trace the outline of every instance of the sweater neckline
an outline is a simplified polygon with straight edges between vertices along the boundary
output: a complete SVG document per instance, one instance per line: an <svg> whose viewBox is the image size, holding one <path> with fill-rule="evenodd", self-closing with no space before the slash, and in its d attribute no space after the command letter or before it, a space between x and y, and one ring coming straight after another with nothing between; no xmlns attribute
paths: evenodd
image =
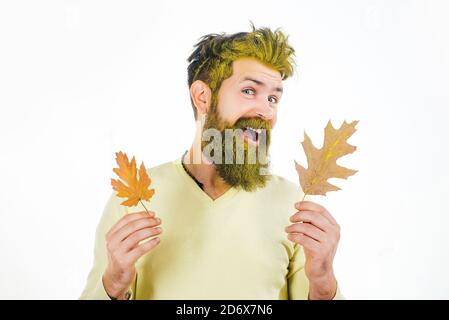
<svg viewBox="0 0 449 320"><path fill-rule="evenodd" d="M225 203L236 195L241 191L234 187L229 188L226 192L214 200L198 185L195 178L190 175L184 168L182 161L182 156L172 162L178 172L186 183L188 188L201 200L210 205L217 205L221 203Z"/></svg>

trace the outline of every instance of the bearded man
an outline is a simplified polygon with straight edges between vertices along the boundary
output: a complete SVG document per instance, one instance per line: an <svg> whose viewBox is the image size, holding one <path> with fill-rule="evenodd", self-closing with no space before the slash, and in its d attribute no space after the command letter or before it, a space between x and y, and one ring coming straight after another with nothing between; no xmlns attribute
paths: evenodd
<svg viewBox="0 0 449 320"><path fill-rule="evenodd" d="M210 34L202 37L188 59L188 84L197 130L191 146L177 159L149 169L155 194L145 205L150 212L134 210L121 206L115 192L109 198L96 231L94 263L80 299L342 299L334 273L333 262L340 235L340 226L323 206L311 201L299 201L303 194L299 186L281 177L269 172L269 150L271 131L275 126L278 106L283 93L282 82L294 73L294 51L283 31L252 27L252 31L233 34Z"/></svg>

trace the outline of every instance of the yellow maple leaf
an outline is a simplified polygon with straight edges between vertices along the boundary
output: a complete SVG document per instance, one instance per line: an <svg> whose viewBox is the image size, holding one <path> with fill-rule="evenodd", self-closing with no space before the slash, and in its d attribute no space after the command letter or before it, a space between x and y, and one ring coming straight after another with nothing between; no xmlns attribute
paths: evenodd
<svg viewBox="0 0 449 320"><path fill-rule="evenodd" d="M338 130L334 129L330 120L325 129L324 141L322 149L316 149L308 135L304 131L304 139L302 145L307 158L308 168L306 169L295 161L295 166L299 176L300 184L304 193L303 200L306 195L326 195L327 192L341 190L340 188L329 183L326 179L333 178L337 178L346 179L350 176L355 174L359 170L353 170L340 166L336 163L337 159L343 156L354 152L357 147L348 144L346 140L356 131L355 126L360 121L354 121L349 124L345 121Z"/></svg>
<svg viewBox="0 0 449 320"><path fill-rule="evenodd" d="M118 175L121 180L111 179L111 185L116 192L118 197L128 198L120 204L130 207L138 205L139 200L147 212L148 211L141 200L149 200L155 192L154 189L149 189L151 182L151 180L147 173L144 163L142 162L137 175L136 161L134 156L131 161L128 160L128 156L121 151L116 153L116 160L119 168L113 168L113 171Z"/></svg>

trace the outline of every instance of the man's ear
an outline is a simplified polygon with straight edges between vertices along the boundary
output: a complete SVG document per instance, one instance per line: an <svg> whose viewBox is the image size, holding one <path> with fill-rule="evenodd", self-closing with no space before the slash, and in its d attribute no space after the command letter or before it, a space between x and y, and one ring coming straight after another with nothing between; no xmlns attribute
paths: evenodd
<svg viewBox="0 0 449 320"><path fill-rule="evenodd" d="M200 80L195 80L190 87L190 95L193 102L197 110L197 115L206 114L209 110L211 102L211 96L212 96L210 87L204 82Z"/></svg>

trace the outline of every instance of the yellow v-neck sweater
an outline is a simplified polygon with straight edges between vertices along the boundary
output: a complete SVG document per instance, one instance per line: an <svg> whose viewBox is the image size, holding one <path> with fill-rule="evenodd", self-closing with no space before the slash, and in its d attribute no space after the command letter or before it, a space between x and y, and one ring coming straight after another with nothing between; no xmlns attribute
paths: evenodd
<svg viewBox="0 0 449 320"><path fill-rule="evenodd" d="M137 276L131 287L132 299L307 299L309 286L303 267L305 260L302 246L295 244L288 240L284 227L290 224L289 218L295 212L294 203L302 199L302 192L299 186L279 176L272 175L265 187L254 192L247 192L232 188L215 200L211 199L195 182L182 167L181 158L149 169L148 170L155 193L149 202L144 202L145 206L161 218L163 231L160 236L161 242L149 252L140 258L136 264ZM119 204L125 199L119 198L113 192L106 205L96 231L94 262L80 299L109 299L102 284L102 276L107 264L105 236L111 227L125 214L145 210L141 205L129 208ZM334 299L343 299L338 289Z"/></svg>

